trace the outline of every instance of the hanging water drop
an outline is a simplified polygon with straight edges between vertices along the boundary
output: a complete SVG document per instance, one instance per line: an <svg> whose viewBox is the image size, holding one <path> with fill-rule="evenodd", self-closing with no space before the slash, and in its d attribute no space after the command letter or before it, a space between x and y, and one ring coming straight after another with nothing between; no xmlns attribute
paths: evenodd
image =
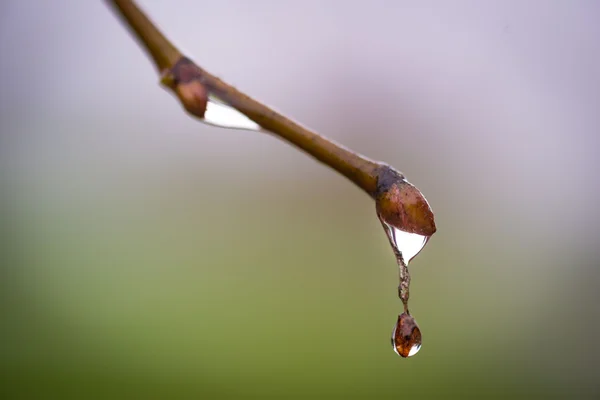
<svg viewBox="0 0 600 400"><path fill-rule="evenodd" d="M411 357L418 353L422 344L422 338L420 330L416 322L412 316L407 313L403 313L398 316L398 319L392 334L392 345L395 352L399 355L405 358L407 357Z"/></svg>
<svg viewBox="0 0 600 400"><path fill-rule="evenodd" d="M263 130L258 124L249 118L226 102L219 98L206 84L206 72L201 69L186 57L182 57L172 68L163 71L161 78L161 83L173 90L188 113L198 118L204 123L215 126L232 129L239 129L257 131Z"/></svg>
<svg viewBox="0 0 600 400"><path fill-rule="evenodd" d="M382 221L386 230L391 243L395 248L395 253L400 255L402 257L402 261L407 265L424 247L429 239L429 236L426 236L415 233L411 233L394 227Z"/></svg>
<svg viewBox="0 0 600 400"><path fill-rule="evenodd" d="M207 124L219 127L234 129L238 129L260 131L261 127L256 123L240 112L231 106L222 101L213 95L209 94L205 112L202 121Z"/></svg>

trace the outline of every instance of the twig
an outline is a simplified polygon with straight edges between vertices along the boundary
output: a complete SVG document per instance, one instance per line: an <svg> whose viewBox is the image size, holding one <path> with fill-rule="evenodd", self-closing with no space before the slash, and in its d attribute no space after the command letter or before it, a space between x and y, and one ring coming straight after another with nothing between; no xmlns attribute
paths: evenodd
<svg viewBox="0 0 600 400"><path fill-rule="evenodd" d="M381 168L390 168L383 163L373 161L342 146L304 127L246 95L200 67L179 52L175 46L162 34L142 11L130 0L108 0L120 14L152 59L162 78L162 83L173 91L178 97L187 111L201 119L204 115L206 103L207 91L213 94L245 115L266 130L291 143L342 174L372 196L376 195L377 178Z"/></svg>

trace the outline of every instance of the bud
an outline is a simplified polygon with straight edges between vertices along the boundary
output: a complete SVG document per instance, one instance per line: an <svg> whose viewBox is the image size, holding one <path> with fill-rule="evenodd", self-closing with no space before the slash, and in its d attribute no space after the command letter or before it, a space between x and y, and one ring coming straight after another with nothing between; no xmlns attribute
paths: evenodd
<svg viewBox="0 0 600 400"><path fill-rule="evenodd" d="M172 68L163 72L161 79L161 83L174 91L183 106L188 113L202 119L204 118L207 107L208 99L208 90L202 82L202 74L200 69L190 60L183 56Z"/></svg>
<svg viewBox="0 0 600 400"><path fill-rule="evenodd" d="M377 213L383 221L393 227L408 233L414 233L428 237L432 236L436 231L433 212L430 207L428 202L419 190L405 179L403 175L394 170L388 166L384 166L378 177L376 200Z"/></svg>
<svg viewBox="0 0 600 400"><path fill-rule="evenodd" d="M208 98L208 94L204 85L197 80L194 80L186 83L180 83L175 87L175 91L185 109L191 114L199 118L204 118L207 106Z"/></svg>

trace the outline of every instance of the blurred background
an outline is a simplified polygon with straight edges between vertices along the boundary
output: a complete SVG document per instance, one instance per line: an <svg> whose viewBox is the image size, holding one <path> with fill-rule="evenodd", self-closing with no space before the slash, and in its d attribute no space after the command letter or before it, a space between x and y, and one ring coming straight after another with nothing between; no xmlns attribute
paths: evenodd
<svg viewBox="0 0 600 400"><path fill-rule="evenodd" d="M278 110L357 151L397 167L426 195L436 215L438 232L412 264L411 310L423 331L423 349L412 359L401 359L391 350L390 335L401 306L396 294L398 269L371 200L343 177L268 134L211 128L187 116L172 96L160 87L154 67L104 1L8 1L0 4L0 394L4 398L486 398L542 398L597 399L600 395L600 274L599 217L600 47L599 4L594 1L375 1L259 0L255 1L139 0L140 4L172 40L203 67Z"/></svg>

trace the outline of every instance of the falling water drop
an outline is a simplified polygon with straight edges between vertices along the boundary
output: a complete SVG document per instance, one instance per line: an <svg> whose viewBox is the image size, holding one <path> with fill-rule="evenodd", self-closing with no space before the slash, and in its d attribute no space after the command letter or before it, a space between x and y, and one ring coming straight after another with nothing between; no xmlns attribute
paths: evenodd
<svg viewBox="0 0 600 400"><path fill-rule="evenodd" d="M209 95L204 115L203 122L210 125L233 129L240 129L258 131L262 128L256 123L240 112L213 95Z"/></svg>
<svg viewBox="0 0 600 400"><path fill-rule="evenodd" d="M399 355L405 358L407 357L411 357L418 353L422 344L422 338L420 330L416 322L412 316L406 313L403 313L398 316L398 319L392 334L392 345L395 352Z"/></svg>

